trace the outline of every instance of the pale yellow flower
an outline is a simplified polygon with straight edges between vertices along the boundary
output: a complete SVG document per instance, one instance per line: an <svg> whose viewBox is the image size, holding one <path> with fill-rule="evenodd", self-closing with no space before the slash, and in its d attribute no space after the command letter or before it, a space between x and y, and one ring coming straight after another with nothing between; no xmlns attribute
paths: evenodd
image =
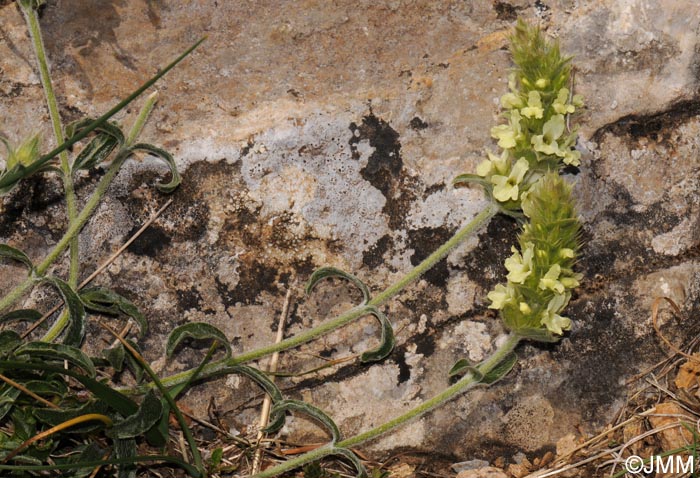
<svg viewBox="0 0 700 478"><path fill-rule="evenodd" d="M564 115L555 115L543 125L543 135L533 135L531 142L535 150L543 153L546 155L555 155L564 156L565 152L561 151L557 141L563 133L565 128Z"/></svg>
<svg viewBox="0 0 700 478"><path fill-rule="evenodd" d="M505 260L505 266L509 273L507 276L508 280L514 283L522 284L525 280L532 272L532 261L534 254L534 245L531 243L527 243L522 255L515 247L511 248L513 255Z"/></svg>
<svg viewBox="0 0 700 478"><path fill-rule="evenodd" d="M521 117L520 113L515 109L510 112L510 119L508 125L500 125L496 126L491 129L491 136L496 139L498 139L498 145L504 149L510 149L515 147L522 134L520 123Z"/></svg>
<svg viewBox="0 0 700 478"><path fill-rule="evenodd" d="M494 290L490 291L487 296L491 303L487 308L496 309L502 309L505 305L514 301L515 289L509 284L505 285L499 284L495 286Z"/></svg>
<svg viewBox="0 0 700 478"><path fill-rule="evenodd" d="M528 95L528 101L527 106L521 109L522 116L530 118L542 119L544 111L542 105L540 94L538 91L530 91Z"/></svg>
<svg viewBox="0 0 700 478"><path fill-rule="evenodd" d="M528 161L524 158L520 158L515 164L511 170L509 176L501 175L493 175L490 181L494 184L493 195L498 201L505 202L509 200L517 200L519 195L519 186L523 179L529 167Z"/></svg>
<svg viewBox="0 0 700 478"><path fill-rule="evenodd" d="M569 330L571 326L571 319L557 315L564 307L568 301L568 296L556 294L550 301L546 309L543 313L541 320L541 323L551 332L558 335L562 335L564 330Z"/></svg>
<svg viewBox="0 0 700 478"><path fill-rule="evenodd" d="M539 284L539 288L543 290L549 289L559 294L563 294L565 290L565 286L559 281L559 277L561 273L561 268L559 264L553 264L546 273L544 277L540 278Z"/></svg>

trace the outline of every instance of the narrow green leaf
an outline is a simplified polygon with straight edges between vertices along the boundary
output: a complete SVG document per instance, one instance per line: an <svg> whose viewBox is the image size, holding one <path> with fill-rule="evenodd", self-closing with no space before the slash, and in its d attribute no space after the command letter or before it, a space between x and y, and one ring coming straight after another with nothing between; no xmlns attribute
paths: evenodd
<svg viewBox="0 0 700 478"><path fill-rule="evenodd" d="M331 443L334 444L342 439L340 431L334 421L324 412L318 408L302 401L285 399L274 404L271 410L271 416L283 413L285 411L292 411L301 413L315 420L327 429L331 436ZM269 432L269 427L264 431Z"/></svg>
<svg viewBox="0 0 700 478"><path fill-rule="evenodd" d="M93 363L87 355L79 349L68 345L43 342L31 342L21 346L15 350L15 355L28 355L33 358L40 357L58 361L67 361L79 367L85 371L91 379L96 376L96 370Z"/></svg>
<svg viewBox="0 0 700 478"><path fill-rule="evenodd" d="M341 447L333 447L331 453L332 455L341 456L351 462L355 468L357 472L357 478L367 478L367 473L366 469L357 455L349 449Z"/></svg>
<svg viewBox="0 0 700 478"><path fill-rule="evenodd" d="M79 454L70 458L70 463L76 463L99 460L103 458L106 454L106 450L104 450L95 442L91 442L83 448ZM94 471L95 467L86 467L78 468L76 464L76 468L72 469L70 478L85 478L90 476Z"/></svg>
<svg viewBox="0 0 700 478"><path fill-rule="evenodd" d="M133 414L139 406L129 398L105 384L71 369L66 369L60 366L41 362L26 362L14 360L0 360L0 370L21 370L42 371L71 376L78 381L97 397L122 415L127 416ZM0 392L0 396L4 395Z"/></svg>
<svg viewBox="0 0 700 478"><path fill-rule="evenodd" d="M11 411L17 399L22 392L20 390L7 384L5 384L0 387L0 420L4 419L7 413Z"/></svg>
<svg viewBox="0 0 700 478"><path fill-rule="evenodd" d="M326 278L337 277L345 279L353 283L361 292L363 296L363 304L365 304L369 301L371 297L369 289L364 282L355 276L339 269L332 267L323 267L315 271L310 278L306 286L305 291L307 295L312 291L319 281Z"/></svg>
<svg viewBox="0 0 700 478"><path fill-rule="evenodd" d="M19 262L23 264L28 268L30 272L34 270L34 266L29 257L22 251L16 248L10 246L6 244L0 244L0 258L5 258L13 260Z"/></svg>
<svg viewBox="0 0 700 478"><path fill-rule="evenodd" d="M20 335L16 332L12 330L4 330L0 332L0 356L5 356L9 354L22 344L23 340Z"/></svg>
<svg viewBox="0 0 700 478"><path fill-rule="evenodd" d="M108 158L110 154L114 151L118 144L117 140L110 136L104 135L99 135L91 140L81 151L75 159L72 166L72 171L84 170L88 170L96 166Z"/></svg>
<svg viewBox="0 0 700 478"><path fill-rule="evenodd" d="M499 380L509 373L512 369L517 361L517 356L515 353L511 352L499 364L490 371L484 375L480 382L487 385L491 385Z"/></svg>
<svg viewBox="0 0 700 478"><path fill-rule="evenodd" d="M87 136L91 132L105 123L113 116L139 96L187 56L207 38L205 37L198 41L172 62L148 80L140 87L104 114L84 128L80 133L76 134L71 137L61 145L43 156L26 168L20 165L5 172L0 178L0 194L4 193L5 189L13 187L20 180L25 177L38 171L43 167L52 159L59 154Z"/></svg>
<svg viewBox="0 0 700 478"><path fill-rule="evenodd" d="M115 454L117 459L133 459L137 454L137 448L135 439L130 438L128 439L115 439L114 446ZM136 474L137 468L135 462L127 462L118 466L118 471L117 478L136 478Z"/></svg>
<svg viewBox="0 0 700 478"><path fill-rule="evenodd" d="M221 343L226 348L226 357L230 357L231 353L231 345L223 332L210 324L198 322L193 322L177 327L172 331L168 338L166 346L166 353L167 357L171 357L178 345L186 338L192 338L198 340L212 339Z"/></svg>
<svg viewBox="0 0 700 478"><path fill-rule="evenodd" d="M69 408L62 408L58 409L50 408L33 408L32 413L40 422L52 427L86 414L98 414L107 415L109 410L108 405L102 401L91 401ZM100 422L87 422L85 426L73 427L65 432L76 432L74 431L84 432L88 430L102 429L104 425Z"/></svg>
<svg viewBox="0 0 700 478"><path fill-rule="evenodd" d="M102 355L109 363L112 368L117 372L122 372L126 355L125 349L121 343L118 343L116 346L102 350Z"/></svg>
<svg viewBox="0 0 700 478"><path fill-rule="evenodd" d="M86 313L83 304L78 295L70 285L60 279L52 277L41 280L54 286L59 292L68 310L69 316L69 322L65 332L63 344L77 347L81 344L85 334L85 329Z"/></svg>
<svg viewBox="0 0 700 478"><path fill-rule="evenodd" d="M473 183L481 185L488 188L493 188L492 184L484 178L480 176L472 174L461 174L456 177L453 181L453 185L462 185L473 184Z"/></svg>
<svg viewBox="0 0 700 478"><path fill-rule="evenodd" d="M374 316L379 321L381 330L381 335L380 344L377 348L367 351L362 354L360 359L362 363L382 360L390 354L395 345L395 339L393 331L393 327L391 323L385 315L375 307L368 308L368 313Z"/></svg>
<svg viewBox="0 0 700 478"><path fill-rule="evenodd" d="M155 392L152 390L147 393L135 414L129 416L119 423L115 423L113 427L107 432L108 436L119 439L134 438L142 435L156 424L160 420L163 409L160 399L156 397Z"/></svg>
<svg viewBox="0 0 700 478"><path fill-rule="evenodd" d="M462 375L468 372L472 373L477 381L482 381L483 375L468 359L462 359L458 360L453 366L447 374L451 377L458 375Z"/></svg>
<svg viewBox="0 0 700 478"><path fill-rule="evenodd" d="M132 151L143 151L161 159L167 164L171 172L172 177L170 183L163 183L161 182L156 185L157 189L165 193L170 193L176 189L181 182L181 178L174 160L172 156L166 151L153 145L144 143L137 143L129 149Z"/></svg>
<svg viewBox="0 0 700 478"><path fill-rule="evenodd" d="M111 315L123 314L134 319L139 326L140 331L139 336L143 337L148 329L148 324L145 317L133 303L121 295L109 289L101 287L95 287L82 290L79 295L85 307L89 310Z"/></svg>
<svg viewBox="0 0 700 478"><path fill-rule="evenodd" d="M19 309L0 315L0 323L15 320L20 320L33 322L41 318L42 314L36 310L32 309Z"/></svg>

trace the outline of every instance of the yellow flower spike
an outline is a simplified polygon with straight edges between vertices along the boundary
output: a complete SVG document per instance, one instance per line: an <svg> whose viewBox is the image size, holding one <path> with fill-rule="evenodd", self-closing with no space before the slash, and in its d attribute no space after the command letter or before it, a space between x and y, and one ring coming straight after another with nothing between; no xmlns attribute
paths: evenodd
<svg viewBox="0 0 700 478"><path fill-rule="evenodd" d="M542 107L541 97L539 91L530 91L528 95L528 105L521 109L522 116L530 118L542 119L544 111Z"/></svg>
<svg viewBox="0 0 700 478"><path fill-rule="evenodd" d="M513 167L508 176L502 175L496 175L492 176L491 181L494 184L493 195L498 201L505 202L509 200L517 200L519 195L519 186L529 168L529 164L525 158L520 158Z"/></svg>

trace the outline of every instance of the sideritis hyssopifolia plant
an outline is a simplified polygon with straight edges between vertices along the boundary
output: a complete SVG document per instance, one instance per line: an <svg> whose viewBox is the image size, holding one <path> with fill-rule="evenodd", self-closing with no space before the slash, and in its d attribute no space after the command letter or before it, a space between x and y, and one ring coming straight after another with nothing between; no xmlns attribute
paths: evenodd
<svg viewBox="0 0 700 478"><path fill-rule="evenodd" d="M492 384L509 372L517 360L514 351L521 339L556 343L571 325L571 320L561 315L582 277L573 271L579 246L580 225L578 221L570 187L559 174L564 167L580 165L580 153L574 149L577 133L567 129L567 117L582 105L582 99L570 93L570 59L562 56L557 44L546 40L539 29L519 21L511 38L511 53L516 67L509 79L509 92L500 99L506 122L491 129L491 133L501 149L500 155L488 153L488 158L478 165L476 175L464 174L455 179L455 183L476 183L481 185L491 200L491 208L516 218L522 225L517 244L512 247L512 255L505 260L506 282L498 285L488 294L489 308L496 309L509 332L489 358L478 364L472 364L463 359L457 361L448 374L462 376L456 383L402 415L356 436L342 440L337 429L329 418L317 410L314 416L332 430L333 440L323 447L264 471L255 477L270 477L330 454L339 454L353 460L360 474L365 473L349 448L376 437L442 404L471 387L480 384Z"/></svg>

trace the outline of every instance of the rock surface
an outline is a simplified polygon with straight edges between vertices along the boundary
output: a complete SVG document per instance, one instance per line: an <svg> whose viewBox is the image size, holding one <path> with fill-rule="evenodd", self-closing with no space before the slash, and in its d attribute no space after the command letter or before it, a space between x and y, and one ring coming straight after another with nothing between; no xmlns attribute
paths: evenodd
<svg viewBox="0 0 700 478"><path fill-rule="evenodd" d="M41 18L64 120L99 115L204 34L209 39L184 63L159 82L160 101L141 138L171 150L183 171L184 183L173 195L174 204L95 281L123 292L146 311L152 328L143 349L165 374L197 364L197 351L183 350L168 364L162 359L165 337L174 326L193 321L206 321L224 330L237 352L272 343L287 288L295 294L286 332L289 336L338 313L359 299L341 283L322 284L311 298L302 298L302 285L316 267L330 265L356 273L376 292L391 284L479 212L486 204L479 190L451 188L455 175L472 171L488 150L496 150L488 131L498 120L498 97L505 92L509 63L505 37L517 16L542 25L574 57L576 90L585 96L588 108L574 120L581 128L582 167L571 175L585 228L585 251L580 263L584 283L570 306L573 330L558 346L520 346L517 369L495 387L473 391L417 421L367 445L370 454L407 449L454 461L548 451L567 433L592 432L611 419L626 400L626 380L664 356L651 327L649 307L655 296L669 296L686 314L665 331L676 343L699 330L689 321L700 309L700 193L699 5L696 1L590 0L465 2L461 1L207 2L49 0ZM386 361L368 367L352 361L279 382L291 397L305 399L330 412L348 437L410 408L448 385L447 371L458 358L484 359L502 328L485 303L486 292L504 277L503 263L518 227L500 216L385 308L398 333L396 349ZM37 129L51 136L24 23L14 4L0 6L0 134L16 141ZM151 188L164 170L155 160L130 161L80 239L86 274L115 250L166 200ZM47 178L32 180L3 201L0 237L39 260L61 236L64 221L59 182ZM193 388L184 402L203 419L211 402L227 426L242 431L257 424L259 393L244 380L230 377ZM364 351L376 342L377 326L367 318L282 356L281 370L300 372ZM324 439L311 424L294 418L286 430L296 442ZM1 264L0 290L21 279L22 270ZM78 181L82 198L99 178L99 171ZM41 289L27 298L27 305L44 300ZM129 124L136 109L117 118Z"/></svg>

